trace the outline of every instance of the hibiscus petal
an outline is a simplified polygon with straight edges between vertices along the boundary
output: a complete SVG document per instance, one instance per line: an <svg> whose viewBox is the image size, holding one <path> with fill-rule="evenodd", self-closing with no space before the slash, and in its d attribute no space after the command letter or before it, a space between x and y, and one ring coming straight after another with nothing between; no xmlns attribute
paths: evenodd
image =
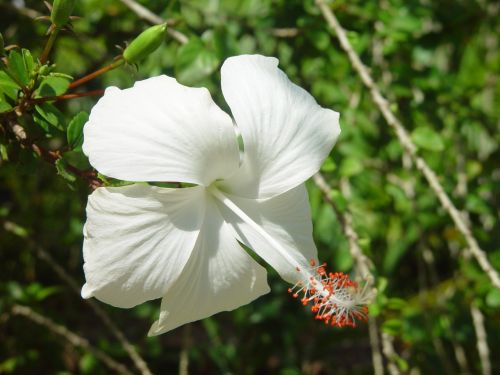
<svg viewBox="0 0 500 375"><path fill-rule="evenodd" d="M222 311L229 311L248 303L269 292L265 269L252 259L241 247L235 239L232 231L223 220L212 198L208 198L205 220L197 242L190 259L179 279L165 295L162 302L159 320L155 322L149 331L149 335L156 335L166 332L186 323L205 318Z"/></svg>
<svg viewBox="0 0 500 375"><path fill-rule="evenodd" d="M224 182L223 188L235 195L250 198L267 198L284 192L298 185L314 174L319 168L333 146L340 132L338 113L319 106L311 95L301 88L289 81L286 75L277 67L278 59L255 55L244 55L229 58L224 63L221 69L223 94L230 107L243 139L244 153L241 169Z"/></svg>
<svg viewBox="0 0 500 375"><path fill-rule="evenodd" d="M206 194L203 188L168 189L153 187L143 184L136 184L123 187L109 188L97 188L89 198L87 208L87 220L84 230L84 267L86 282L82 290L82 296L86 298L95 297L102 301L117 307L132 307L145 301L162 297L178 278L189 258L198 237L204 215Z"/></svg>
<svg viewBox="0 0 500 375"><path fill-rule="evenodd" d="M312 224L309 206L308 194L304 184L302 184L280 195L266 199L248 199L224 194L261 229L256 229L255 225L251 225L222 203L218 202L219 207L226 222L230 224L238 240L252 249L278 272L282 278L292 284L300 280L300 274L296 271L296 266L308 268L309 263L312 259L317 263L317 250L312 237ZM272 242L259 232L264 231L272 238ZM277 249L276 242L282 250Z"/></svg>
<svg viewBox="0 0 500 375"><path fill-rule="evenodd" d="M160 76L137 82L132 88L121 90L115 87L108 88L103 96L91 111L89 122L84 126L84 141L83 150L89 157L90 163L101 173L107 176L130 181L174 181L207 185L215 180L229 176L238 167L239 155L237 142L231 118L214 103L207 88L192 88L181 85L175 79L165 76Z"/></svg>

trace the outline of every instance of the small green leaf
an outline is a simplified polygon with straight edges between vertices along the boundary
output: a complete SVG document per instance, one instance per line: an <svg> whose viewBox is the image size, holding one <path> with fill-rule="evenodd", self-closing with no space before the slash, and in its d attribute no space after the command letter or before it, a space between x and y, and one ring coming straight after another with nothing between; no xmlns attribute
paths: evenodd
<svg viewBox="0 0 500 375"><path fill-rule="evenodd" d="M23 59L24 68L28 75L28 77L31 77L33 71L35 66L34 60L32 56L30 51L26 49L22 49L21 52Z"/></svg>
<svg viewBox="0 0 500 375"><path fill-rule="evenodd" d="M64 94L67 90L70 83L69 79L57 76L50 75L43 79L39 87L35 92L35 97L39 98L40 97L45 97L56 96Z"/></svg>
<svg viewBox="0 0 500 375"><path fill-rule="evenodd" d="M430 127L422 126L413 130L411 137L415 144L419 147L427 150L434 151L442 151L444 148L444 143L440 135Z"/></svg>
<svg viewBox="0 0 500 375"><path fill-rule="evenodd" d="M7 73L3 71L0 71L0 89L3 91L7 88L13 89L16 93L20 86L10 77L9 77Z"/></svg>
<svg viewBox="0 0 500 375"><path fill-rule="evenodd" d="M61 158L57 159L59 160L56 160L55 164L58 174L68 181L73 183L76 179L76 178L72 173L68 171L66 162Z"/></svg>
<svg viewBox="0 0 500 375"><path fill-rule="evenodd" d="M9 160L8 153L8 151L6 145L2 144L0 144L0 160L7 161Z"/></svg>
<svg viewBox="0 0 500 375"><path fill-rule="evenodd" d="M64 153L64 159L66 163L75 167L81 170L85 170L90 168L90 164L87 157L82 153L81 148L78 150L71 151Z"/></svg>
<svg viewBox="0 0 500 375"><path fill-rule="evenodd" d="M177 56L175 68L177 73L177 77L179 81L185 84L193 84L208 76L216 70L219 64L218 58L214 52L207 48L201 40L197 38L191 38L191 40L186 44L179 48Z"/></svg>
<svg viewBox="0 0 500 375"><path fill-rule="evenodd" d="M340 212L344 212L346 210L347 206L347 202L344 196L339 190L333 189L330 192L330 196L335 205L335 206Z"/></svg>
<svg viewBox="0 0 500 375"><path fill-rule="evenodd" d="M399 298L390 298L387 302L387 308L393 310L401 310L405 308L407 304L408 303L404 300Z"/></svg>
<svg viewBox="0 0 500 375"><path fill-rule="evenodd" d="M402 321L398 319L389 319L384 322L382 326L382 330L387 333L393 336L397 336L399 333L402 327Z"/></svg>
<svg viewBox="0 0 500 375"><path fill-rule="evenodd" d="M361 162L356 158L349 157L345 159L344 159L340 167L340 173L342 176L349 177L359 174L363 170L363 166Z"/></svg>
<svg viewBox="0 0 500 375"><path fill-rule="evenodd" d="M59 27L63 26L68 22L76 2L76 0L54 0L52 7L51 16L51 20L53 24Z"/></svg>
<svg viewBox="0 0 500 375"><path fill-rule="evenodd" d="M80 147L83 143L83 128L89 117L88 113L84 112L80 112L71 120L68 126L67 131L67 138L68 144L71 149L75 149Z"/></svg>
<svg viewBox="0 0 500 375"><path fill-rule="evenodd" d="M56 128L60 130L64 130L65 126L65 120L63 114L53 105L49 103L43 103L34 107L36 111L47 123Z"/></svg>
<svg viewBox="0 0 500 375"><path fill-rule="evenodd" d="M8 62L8 66L9 72L13 75L24 85L28 85L30 76L28 71L25 66L23 57L20 53L15 50L12 50L9 55Z"/></svg>
<svg viewBox="0 0 500 375"><path fill-rule="evenodd" d="M324 162L322 166L321 167L321 171L326 172L332 172L336 169L336 165L334 161L329 157L324 161Z"/></svg>
<svg viewBox="0 0 500 375"><path fill-rule="evenodd" d="M500 290L496 289L492 289L486 296L486 302L487 306L494 308L498 308L500 305Z"/></svg>

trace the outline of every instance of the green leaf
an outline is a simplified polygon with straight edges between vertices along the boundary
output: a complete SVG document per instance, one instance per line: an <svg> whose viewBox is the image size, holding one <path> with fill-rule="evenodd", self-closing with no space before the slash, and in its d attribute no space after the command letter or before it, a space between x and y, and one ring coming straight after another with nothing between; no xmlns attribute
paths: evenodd
<svg viewBox="0 0 500 375"><path fill-rule="evenodd" d="M486 302L487 306L494 308L496 308L500 307L500 290L496 289L492 289L486 296Z"/></svg>
<svg viewBox="0 0 500 375"><path fill-rule="evenodd" d="M334 203L337 209L341 212L345 212L345 211L347 207L347 202L344 196L339 190L333 189L330 192L330 197Z"/></svg>
<svg viewBox="0 0 500 375"><path fill-rule="evenodd" d="M179 82L186 84L192 84L198 82L212 73L216 70L219 64L219 61L215 53L207 48L201 40L197 38L192 38L188 43L179 48L175 66Z"/></svg>
<svg viewBox="0 0 500 375"><path fill-rule="evenodd" d="M75 149L80 147L83 143L83 130L84 124L88 121L89 115L85 112L81 112L74 116L70 122L67 129L67 138L68 144L71 149Z"/></svg>
<svg viewBox="0 0 500 375"><path fill-rule="evenodd" d="M22 49L21 52L23 59L24 68L28 75L28 78L30 78L35 67L35 63L30 51L26 49Z"/></svg>
<svg viewBox="0 0 500 375"><path fill-rule="evenodd" d="M29 79L30 75L28 70L27 70L25 65L23 56L18 52L13 49L9 55L8 62L8 66L9 72L19 80L19 82L26 86L29 84Z"/></svg>
<svg viewBox="0 0 500 375"><path fill-rule="evenodd" d="M3 92L6 88L14 89L17 93L17 91L20 87L6 72L2 71L0 71L0 88Z"/></svg>
<svg viewBox="0 0 500 375"><path fill-rule="evenodd" d="M9 160L7 147L3 144L0 144L0 160L7 161Z"/></svg>
<svg viewBox="0 0 500 375"><path fill-rule="evenodd" d="M387 302L387 308L393 310L401 310L405 308L407 304L408 303L404 300L399 298L390 298Z"/></svg>
<svg viewBox="0 0 500 375"><path fill-rule="evenodd" d="M402 321L398 319L389 319L384 322L382 326L382 330L387 333L393 336L397 336L401 330L402 328Z"/></svg>
<svg viewBox="0 0 500 375"><path fill-rule="evenodd" d="M35 110L47 123L59 130L65 130L65 120L63 114L53 105L49 103L42 103L42 104L35 106Z"/></svg>
<svg viewBox="0 0 500 375"><path fill-rule="evenodd" d="M359 174L363 170L363 166L359 159L350 157L345 159L344 159L341 165L340 169L340 173L342 176L349 177Z"/></svg>
<svg viewBox="0 0 500 375"><path fill-rule="evenodd" d="M422 126L418 127L412 132L411 137L415 144L419 147L427 150L434 151L442 151L444 148L444 143L440 135L430 127Z"/></svg>
<svg viewBox="0 0 500 375"><path fill-rule="evenodd" d="M68 171L66 162L61 158L57 159L59 160L56 160L55 164L58 174L68 181L73 183L76 179L76 177L69 171Z"/></svg>
<svg viewBox="0 0 500 375"><path fill-rule="evenodd" d="M64 153L64 158L65 162L79 169L83 170L88 169L90 168L90 164L87 157L84 155L80 147L80 149L79 150L75 150Z"/></svg>
<svg viewBox="0 0 500 375"><path fill-rule="evenodd" d="M13 108L13 106L17 98L18 93L20 86L10 77L9 77L7 73L3 71L0 71L0 113L5 112Z"/></svg>
<svg viewBox="0 0 500 375"><path fill-rule="evenodd" d="M326 172L332 172L336 169L336 165L334 161L329 157L324 161L324 162L322 166L321 167L321 171Z"/></svg>
<svg viewBox="0 0 500 375"><path fill-rule="evenodd" d="M67 90L71 80L64 77L49 75L43 79L39 87L35 92L35 97L39 98L40 97L45 97L56 96L64 94Z"/></svg>

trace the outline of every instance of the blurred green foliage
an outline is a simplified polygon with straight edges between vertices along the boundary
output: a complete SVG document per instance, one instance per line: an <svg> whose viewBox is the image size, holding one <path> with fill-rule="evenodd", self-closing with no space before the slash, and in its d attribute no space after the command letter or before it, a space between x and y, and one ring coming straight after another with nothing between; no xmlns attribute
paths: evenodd
<svg viewBox="0 0 500 375"><path fill-rule="evenodd" d="M474 302L484 313L491 352L500 346L500 294L472 259L464 255L465 243L423 179L402 153L402 148L381 117L312 0L196 0L176 1L144 0L139 2L189 38L184 45L170 38L136 68L126 64L84 84L80 91L100 90L111 85L128 88L135 80L160 74L170 74L186 85L206 86L223 109L228 110L220 91L219 67L227 56L250 53L276 56L292 80L312 93L321 105L341 111L342 136L321 170L334 189L331 196L340 211L350 208L363 251L373 260L379 294L369 310L381 329L394 337L399 369L410 374L480 373L480 364L469 306ZM411 132L411 137L459 208L468 211L467 219L494 266L500 269L500 193L500 105L498 3L486 0L337 0L332 6L354 47L392 103L392 107ZM120 362L131 364L124 350L105 329L87 305L58 278L51 267L37 257L33 243L41 246L83 284L81 243L88 184L73 172L90 167L81 152L81 130L96 97L83 97L62 102L40 103L21 125L45 148L65 150L55 169L0 131L0 373L39 374L106 374L108 369L90 353L75 349L43 327L21 317L8 315L13 303L25 304L79 333ZM373 373L367 327L339 329L322 326L286 293L287 285L268 267L272 292L253 303L154 338L145 338L148 327L158 314L159 302L150 302L128 311L103 306L136 346L155 374L177 371L181 347L187 347L191 373L254 374L366 374ZM6 46L19 45L8 53L8 71L24 85L36 87L36 98L65 94L71 81L111 63L124 46L149 26L119 0L81 0L76 4L72 31L61 30L49 60L56 66L49 70L36 64L45 44L48 23L32 19L49 13L42 2L0 0L0 29ZM356 269L336 214L323 200L319 189L309 184L315 237L321 258L337 271L352 272ZM19 84L3 70L0 74L0 112L10 111L19 93ZM493 372L500 372L500 358L491 355ZM465 361L456 356L463 350Z"/></svg>

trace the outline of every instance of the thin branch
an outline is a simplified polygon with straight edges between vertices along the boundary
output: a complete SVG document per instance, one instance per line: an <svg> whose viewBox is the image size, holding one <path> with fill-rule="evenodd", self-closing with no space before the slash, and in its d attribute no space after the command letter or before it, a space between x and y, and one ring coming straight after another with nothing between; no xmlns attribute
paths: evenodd
<svg viewBox="0 0 500 375"><path fill-rule="evenodd" d="M381 112L389 126L393 128L400 143L405 151L412 160L418 170L423 174L435 195L437 196L442 206L451 217L457 228L463 236L469 249L476 259L483 270L489 277L492 283L496 288L500 289L500 277L498 273L491 265L485 253L479 246L468 225L452 202L440 183L436 174L429 166L424 159L418 156L416 147L403 125L390 109L390 105L386 98L382 95L378 87L375 83L368 70L352 47L348 39L345 31L338 21L333 12L323 0L316 0L316 3L328 24L335 32L342 48L346 53L353 67L360 77L361 81L369 90L373 100Z"/></svg>
<svg viewBox="0 0 500 375"><path fill-rule="evenodd" d="M50 101L57 101L74 99L83 97L92 96L100 96L104 95L105 90L97 89L99 90L94 90L86 92L65 94L57 96L51 96L39 98L34 99L30 101L31 103L36 104L45 102Z"/></svg>
<svg viewBox="0 0 500 375"><path fill-rule="evenodd" d="M86 82L95 78L124 64L124 59L120 57L116 59L110 64L91 73L79 79L74 81L69 85L68 89L71 90L81 85Z"/></svg>
<svg viewBox="0 0 500 375"><path fill-rule="evenodd" d="M191 324L187 323L183 328L182 336L182 348L179 355L179 368L178 375L189 375L189 349L191 346Z"/></svg>
<svg viewBox="0 0 500 375"><path fill-rule="evenodd" d="M342 213L337 207L330 196L332 189L319 172L313 176L313 180L322 193L324 199L333 209L342 226L344 234L348 240L351 254L356 263L357 268L362 279L366 280L367 287L371 287L374 282L374 278L371 272L372 264L368 257L362 251L359 245L359 237L352 224L352 216L348 210ZM372 359L375 375L384 375L382 355L380 349L380 345L376 320L374 317L369 316L368 321L368 325L369 339L372 351Z"/></svg>
<svg viewBox="0 0 500 375"><path fill-rule="evenodd" d="M479 354L481 365L482 371L482 375L491 375L491 364L489 356L490 353L487 341L487 335L484 322L484 317L482 313L478 307L473 303L471 303L470 308L471 314L473 319L473 323L477 339L477 347Z"/></svg>
<svg viewBox="0 0 500 375"><path fill-rule="evenodd" d="M83 300L93 309L96 314L107 327L110 331L117 339L124 348L142 375L152 375L146 363L125 336L123 332L119 329L104 310L93 300L89 299ZM37 256L48 264L57 273L59 277L67 283L76 294L80 296L80 287L76 280L72 277L54 260L50 254L41 247L33 243Z"/></svg>
<svg viewBox="0 0 500 375"><path fill-rule="evenodd" d="M85 301L94 311L120 343L128 354L142 375L153 375L146 363L125 336L123 332L118 328L108 315L94 300L86 299ZM65 271L63 267L56 262L48 252L29 238L23 237L30 246L35 249L35 253L39 259L44 260L67 285L80 297L80 287L76 280ZM10 232L14 232L10 228L4 225L4 229Z"/></svg>
<svg viewBox="0 0 500 375"><path fill-rule="evenodd" d="M92 346L87 339L74 333L64 326L58 324L46 317L41 315L27 306L15 305L12 308L12 314L22 316L36 323L45 327L54 333L64 338L73 346L82 348L91 353L110 368L120 374L133 375L123 364L119 363L99 349Z"/></svg>
<svg viewBox="0 0 500 375"><path fill-rule="evenodd" d="M372 361L373 365L374 375L384 375L383 358L380 349L379 331L375 317L369 316L368 320L369 338L370 344L372 351Z"/></svg>
<svg viewBox="0 0 500 375"><path fill-rule="evenodd" d="M318 173L313 176L313 180L322 193L325 201L332 207L340 221L345 235L348 240L351 254L355 261L360 273L361 277L367 281L370 285L373 284L374 278L370 271L371 267L371 262L362 251L359 245L359 238L357 233L354 229L352 223L352 216L348 210L342 213L338 209L330 196L332 189L328 184L320 173Z"/></svg>
<svg viewBox="0 0 500 375"><path fill-rule="evenodd" d="M400 375L400 371L398 367L395 362L396 355L393 344L393 337L388 334L384 332L382 335L382 343L383 351L385 356L388 360L387 366L388 370L391 375Z"/></svg>
<svg viewBox="0 0 500 375"><path fill-rule="evenodd" d="M161 24L166 21L140 4L133 0L119 0L124 4L141 18L153 24ZM171 22L167 22L167 33L180 43L185 45L189 40L187 36L171 27Z"/></svg>

